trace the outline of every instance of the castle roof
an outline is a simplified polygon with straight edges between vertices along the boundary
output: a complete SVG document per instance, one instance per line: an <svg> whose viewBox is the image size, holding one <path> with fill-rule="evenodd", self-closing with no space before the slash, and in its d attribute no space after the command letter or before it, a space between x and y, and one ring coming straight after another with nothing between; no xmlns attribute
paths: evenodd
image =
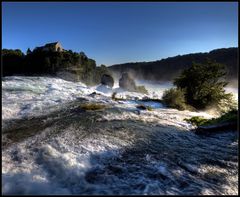
<svg viewBox="0 0 240 197"><path fill-rule="evenodd" d="M45 44L45 47L54 46L58 43L60 42L52 42L54 43L49 43Z"/></svg>

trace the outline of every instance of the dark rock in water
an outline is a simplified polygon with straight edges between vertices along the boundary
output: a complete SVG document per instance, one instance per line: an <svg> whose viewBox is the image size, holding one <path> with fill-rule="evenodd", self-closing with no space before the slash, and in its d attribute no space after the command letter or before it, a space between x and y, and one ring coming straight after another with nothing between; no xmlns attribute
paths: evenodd
<svg viewBox="0 0 240 197"><path fill-rule="evenodd" d="M97 94L95 91L93 93L89 94L89 96L93 96Z"/></svg>
<svg viewBox="0 0 240 197"><path fill-rule="evenodd" d="M162 103L164 102L160 99L155 99L146 97L142 97L144 98L140 99L140 101L145 101L146 102L150 101L155 102Z"/></svg>
<svg viewBox="0 0 240 197"><path fill-rule="evenodd" d="M136 110L135 112L138 116L139 114L140 116L141 112L140 110Z"/></svg>
<svg viewBox="0 0 240 197"><path fill-rule="evenodd" d="M88 182L93 184L94 183L101 182L103 178L102 176L104 173L105 172L101 169L93 169L89 171L85 174L85 180Z"/></svg>
<svg viewBox="0 0 240 197"><path fill-rule="evenodd" d="M128 73L123 73L122 76L119 81L119 87L123 88L130 91L136 91L136 85L134 80L130 77Z"/></svg>
<svg viewBox="0 0 240 197"><path fill-rule="evenodd" d="M140 110L146 110L151 111L154 109L152 107L141 104L135 107Z"/></svg>
<svg viewBox="0 0 240 197"><path fill-rule="evenodd" d="M109 164L108 169L115 174L122 173L124 172L123 168L117 165L110 165Z"/></svg>
<svg viewBox="0 0 240 197"><path fill-rule="evenodd" d="M237 131L237 122L227 122L219 124L218 124L206 126L199 126L195 131L196 134L201 135L207 135L221 132L228 131Z"/></svg>
<svg viewBox="0 0 240 197"><path fill-rule="evenodd" d="M113 87L114 83L114 81L113 77L107 74L104 74L101 79L101 84L106 85L110 87Z"/></svg>
<svg viewBox="0 0 240 197"><path fill-rule="evenodd" d="M141 100L145 101L146 99L146 101L151 100L151 98L147 96L144 96ZM154 99L153 98L153 100L154 100Z"/></svg>
<svg viewBox="0 0 240 197"><path fill-rule="evenodd" d="M22 161L21 157L19 157L18 153L19 155L18 150L14 150L16 151L13 151L11 156L13 160L13 161L17 161L22 162Z"/></svg>
<svg viewBox="0 0 240 197"><path fill-rule="evenodd" d="M139 105L135 107L138 109L143 110L147 110L147 107L144 105Z"/></svg>

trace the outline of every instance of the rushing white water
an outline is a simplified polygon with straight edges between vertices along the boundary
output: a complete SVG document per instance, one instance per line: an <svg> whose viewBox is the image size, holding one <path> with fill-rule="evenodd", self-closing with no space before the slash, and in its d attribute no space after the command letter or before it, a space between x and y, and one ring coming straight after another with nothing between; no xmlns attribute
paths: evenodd
<svg viewBox="0 0 240 197"><path fill-rule="evenodd" d="M94 92L110 97L113 92L117 92L117 98L141 98L147 96L134 92L129 92L122 89L118 87L113 89L107 87L102 85L94 87L88 87L84 84L80 82L76 83L64 80L59 78L43 77L29 77L13 76L11 77L4 77L2 84L2 119L5 120L21 118L30 116L34 116L48 113L54 110L65 103L75 100L80 97L85 99L90 94ZM99 99L102 100L102 97Z"/></svg>
<svg viewBox="0 0 240 197"><path fill-rule="evenodd" d="M4 80L2 82L2 119L21 118L30 115L35 115L41 113L46 113L58 106L65 102L70 102L68 101L75 100L79 96L85 95L94 91L92 90L85 85L81 83L74 83L63 80L58 78L40 77L24 77L15 76L11 77L4 77Z"/></svg>
<svg viewBox="0 0 240 197"><path fill-rule="evenodd" d="M90 94L94 92L110 97L115 92L117 93L117 97L125 99L143 98L147 96L153 98L157 98L161 99L164 90L174 87L171 82L161 83L152 82L146 81L137 81L137 85L145 85L149 92L149 95L143 95L139 93L133 92L128 92L116 86L112 89L108 87L102 85L94 87L88 87L84 84L80 82L76 83L68 81L63 80L58 78L42 77L29 77L13 76L11 77L4 77L2 83L2 119L23 118L23 117L34 116L38 114L47 113L55 110L60 106L65 103L75 100L80 97L85 98ZM237 90L233 88L227 88L227 92L232 92L238 98Z"/></svg>
<svg viewBox="0 0 240 197"><path fill-rule="evenodd" d="M129 100L125 101L113 101L110 97L113 91L121 97L134 98L141 98L145 96L137 93L126 92L116 87L112 90L106 87L100 86L89 88L81 83L68 82L57 78L39 77L6 77L2 83L2 114L3 124L12 121L10 126L18 125L22 126L10 132L4 127L2 136L4 144L2 152L2 188L3 194L171 194L192 195L213 194L238 194L238 137L236 132L222 133L207 137L194 135L190 130L195 128L190 124L183 119L198 115L208 118L213 116L203 112L180 111L166 108L160 103ZM99 102L109 106L103 111L83 112L77 108L81 98L89 102ZM143 103L154 108L153 111L138 110L136 106ZM74 102L72 106L66 105L70 101Z"/></svg>

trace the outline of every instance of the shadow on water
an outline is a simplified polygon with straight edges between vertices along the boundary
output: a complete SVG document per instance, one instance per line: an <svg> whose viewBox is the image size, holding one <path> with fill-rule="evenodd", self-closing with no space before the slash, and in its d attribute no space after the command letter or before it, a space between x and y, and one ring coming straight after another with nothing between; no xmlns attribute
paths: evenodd
<svg viewBox="0 0 240 197"><path fill-rule="evenodd" d="M128 147L117 157L100 161L104 163L104 169L95 168L87 172L86 176L86 180L93 184L102 183L112 185L113 188L118 188L118 194L127 194L131 193L144 194L176 194L199 195L208 190L214 194L221 194L225 193L223 186L228 182L228 176L232 173L237 173L237 164L238 160L237 153L237 145L230 147L232 142L236 140L236 133L231 133L232 137L226 136L216 136L211 139L203 138L196 136L189 136L189 132L184 132L180 134L170 132L176 128L169 126L164 133L157 130L146 136L147 138L136 141L133 146ZM93 165L97 163L96 158L102 157L98 155L93 155L90 160ZM201 171L206 166L211 169L201 172ZM230 171L227 174L224 170ZM235 164L229 163L234 161ZM119 184L114 185L115 182Z"/></svg>
<svg viewBox="0 0 240 197"><path fill-rule="evenodd" d="M233 176L237 176L238 160L237 145L236 141L238 137L236 132L233 132L214 135L210 137L202 137L185 130L181 130L177 127L157 124L153 128L148 123L138 120L126 120L96 121L99 115L91 112L87 113L83 116L76 116L76 114L66 117L59 123L58 127L61 132L67 132L67 126L75 125L74 136L78 139L77 143L81 144L85 138L99 139L103 138L118 143L120 148L116 155L113 149L98 153L94 152L89 152L87 159L80 156L77 161L81 164L82 168L76 165L67 165L66 158L61 155L64 151L57 155L53 156L36 144L36 146L33 150L37 152L35 161L44 171L49 182L33 180L30 173L22 173L3 175L3 182L7 182L10 186L5 183L5 187L10 187L17 183L20 185L11 191L5 192L15 194L33 193L44 194L62 194L66 193L75 194L173 194L200 195L207 191L211 194L225 194L224 186L227 184L235 184L231 186L237 188L238 183L232 183L229 179ZM127 142L126 146L121 145L121 142ZM83 129L78 128L80 122Z"/></svg>

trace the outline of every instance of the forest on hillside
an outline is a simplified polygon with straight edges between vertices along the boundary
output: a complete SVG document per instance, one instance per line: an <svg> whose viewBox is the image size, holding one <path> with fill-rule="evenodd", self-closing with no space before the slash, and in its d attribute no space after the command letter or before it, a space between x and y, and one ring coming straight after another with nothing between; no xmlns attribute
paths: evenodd
<svg viewBox="0 0 240 197"><path fill-rule="evenodd" d="M226 77L229 81L233 80L237 80L238 76L237 77L238 69L238 48L234 47L230 48L226 48L213 50L208 53L196 53L176 56L163 59L157 61L145 62L140 62L120 64L113 65L108 68L112 71L117 75L126 72L131 72L133 76L137 77L138 79L142 79L158 81L168 81L172 80L180 74L182 70L190 67L194 63L206 63L208 59L226 65L227 73Z"/></svg>

